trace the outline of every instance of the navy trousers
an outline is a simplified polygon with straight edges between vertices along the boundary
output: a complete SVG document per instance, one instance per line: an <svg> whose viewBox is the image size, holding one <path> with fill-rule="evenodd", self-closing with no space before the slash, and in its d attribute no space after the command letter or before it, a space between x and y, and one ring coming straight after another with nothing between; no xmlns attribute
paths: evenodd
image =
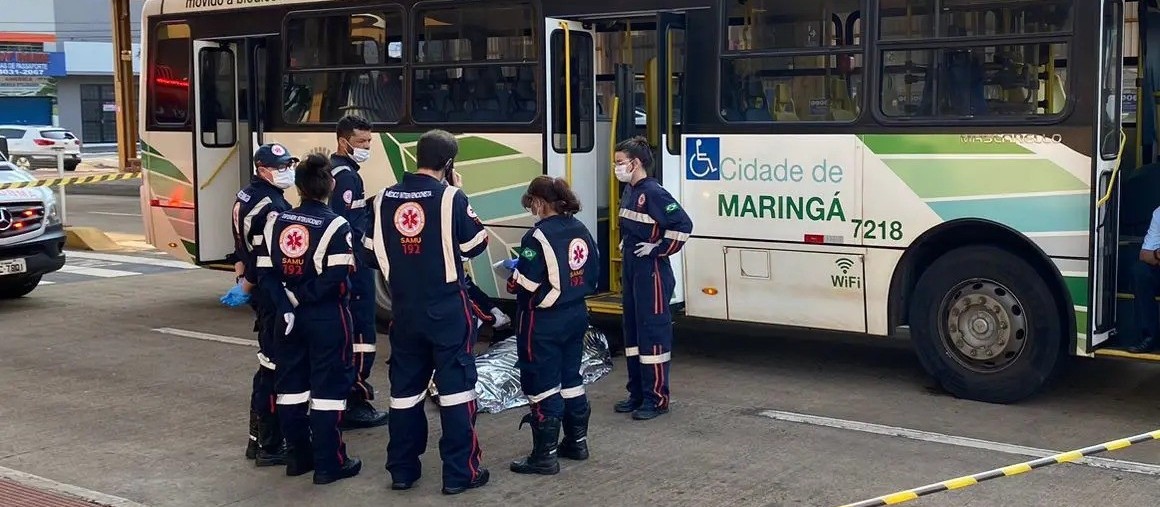
<svg viewBox="0 0 1160 507"><path fill-rule="evenodd" d="M368 401L374 399L374 388L369 382L371 370L375 362L377 348L376 309L375 271L368 268L364 264L360 264L355 272L351 275L352 285L351 311L354 319L353 360L356 370L356 377L350 396L351 401Z"/></svg>
<svg viewBox="0 0 1160 507"><path fill-rule="evenodd" d="M531 412L538 422L547 418L563 418L565 412L576 417L582 416L589 408L580 372L584 338L588 328L588 313L585 303L581 301L568 307L547 309L520 309L517 334L520 375L522 389L529 399Z"/></svg>
<svg viewBox="0 0 1160 507"><path fill-rule="evenodd" d="M675 280L668 259L638 258L628 251L625 258L623 273L623 315L628 379L627 388L630 398L661 408L667 408L669 403L669 379L671 350L673 337L672 320L669 303L675 289Z"/></svg>
<svg viewBox="0 0 1160 507"><path fill-rule="evenodd" d="M257 354L258 362L258 367L253 377L251 399L251 411L256 413L265 418L276 415L275 398L276 365L273 359L276 355L275 347L278 343L277 337L278 329L275 313L272 304L258 294L254 294L251 299L251 306L254 310L256 317L254 329L258 336L259 350ZM251 434L250 439L257 441L260 435Z"/></svg>

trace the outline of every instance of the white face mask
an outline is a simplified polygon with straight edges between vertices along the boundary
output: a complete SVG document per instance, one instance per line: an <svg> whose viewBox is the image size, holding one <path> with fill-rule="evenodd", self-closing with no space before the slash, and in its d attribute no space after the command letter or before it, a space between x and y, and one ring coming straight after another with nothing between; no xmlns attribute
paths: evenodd
<svg viewBox="0 0 1160 507"><path fill-rule="evenodd" d="M617 179L622 182L628 182L632 180L633 172L628 164L620 164L615 166L614 172Z"/></svg>
<svg viewBox="0 0 1160 507"><path fill-rule="evenodd" d="M277 187L281 189L287 189L294 185L295 181L295 175L293 170L288 168L280 170L273 171L273 179L272 183Z"/></svg>
<svg viewBox="0 0 1160 507"><path fill-rule="evenodd" d="M355 162L360 164L369 160L370 156L370 150L361 148L351 147L351 157Z"/></svg>

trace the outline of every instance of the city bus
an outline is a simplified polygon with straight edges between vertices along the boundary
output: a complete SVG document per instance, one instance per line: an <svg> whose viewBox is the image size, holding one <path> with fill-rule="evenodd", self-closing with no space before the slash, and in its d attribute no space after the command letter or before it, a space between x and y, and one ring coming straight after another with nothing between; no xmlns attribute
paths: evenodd
<svg viewBox="0 0 1160 507"><path fill-rule="evenodd" d="M614 143L632 135L646 135L656 152L653 175L684 207L696 225L683 250L672 258L678 282L672 303L678 318L909 338L924 369L955 396L997 403L1016 402L1042 389L1072 356L1114 355L1160 360L1160 356L1126 352L1137 338L1127 281L1158 196L1154 113L1122 122L1124 95L1143 104L1151 85L1124 87L1125 48L1131 48L1133 72L1147 77L1148 6L1119 0L434 0L147 0L142 18L143 71L140 104L143 179L142 206L149 242L176 257L204 266L220 266L232 248L229 223L233 196L251 177L251 154L260 143L281 142L295 154L331 153L336 120L347 114L360 114L376 126L372 157L361 172L372 194L415 168L415 141L426 129L443 128L459 136L463 188L490 231L489 251L466 264L477 284L497 298L510 299L490 265L511 256L534 219L518 203L528 181L541 173L568 179L585 205L578 218L596 233L607 265L599 294L588 301L591 312L613 316L621 312L617 218L623 186L609 176ZM380 310L389 317L389 294L380 282Z"/></svg>

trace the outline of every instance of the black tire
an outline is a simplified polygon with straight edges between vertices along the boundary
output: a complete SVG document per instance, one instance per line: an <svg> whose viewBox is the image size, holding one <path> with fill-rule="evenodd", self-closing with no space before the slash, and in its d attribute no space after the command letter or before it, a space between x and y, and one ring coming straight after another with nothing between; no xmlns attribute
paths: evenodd
<svg viewBox="0 0 1160 507"><path fill-rule="evenodd" d="M80 160L74 159L67 159L64 163L64 171L75 171L79 165Z"/></svg>
<svg viewBox="0 0 1160 507"><path fill-rule="evenodd" d="M10 281L0 281L0 299L16 299L27 295L36 289L41 280L41 275L20 278Z"/></svg>
<svg viewBox="0 0 1160 507"><path fill-rule="evenodd" d="M910 312L910 334L921 364L947 391L961 398L994 403L1012 403L1033 395L1048 383L1061 366L1065 331L1055 296L1042 277L1030 264L1004 249L990 246L970 246L954 250L938 258L922 275L911 297ZM955 310L959 316L952 329L950 317ZM966 348L980 356L971 358Z"/></svg>

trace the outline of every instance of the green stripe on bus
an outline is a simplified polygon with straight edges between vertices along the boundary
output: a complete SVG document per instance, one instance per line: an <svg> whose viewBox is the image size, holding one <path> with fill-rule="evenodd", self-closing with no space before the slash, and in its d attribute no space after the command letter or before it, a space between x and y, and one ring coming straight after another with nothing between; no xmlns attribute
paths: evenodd
<svg viewBox="0 0 1160 507"><path fill-rule="evenodd" d="M485 159L516 154L519 152L509 147L484 138L472 136L458 139L459 150L456 160L460 162L464 161ZM413 155L416 154L417 146L408 146L407 151ZM400 143L404 143L403 139L399 139Z"/></svg>
<svg viewBox="0 0 1160 507"><path fill-rule="evenodd" d="M141 153L141 163L144 170L170 178L186 184L191 184L187 177L172 163L154 150L150 149Z"/></svg>
<svg viewBox="0 0 1160 507"><path fill-rule="evenodd" d="M393 133L396 140L401 144L415 143L423 133L415 132L413 133Z"/></svg>
<svg viewBox="0 0 1160 507"><path fill-rule="evenodd" d="M1070 277L1064 276L1065 285L1072 298L1073 305L1078 306L1085 307L1089 306L1089 285L1087 277Z"/></svg>
<svg viewBox="0 0 1160 507"><path fill-rule="evenodd" d="M885 163L921 198L932 198L989 195L1002 196L1000 194L1038 192L1079 191L1089 188L1082 181L1049 160L1041 159L989 159L985 160L911 159L885 159Z"/></svg>
<svg viewBox="0 0 1160 507"><path fill-rule="evenodd" d="M879 155L898 154L965 154L969 155L978 154L1027 154L1032 152L1015 143L1005 142L994 143L988 142L964 142L965 137L957 134L916 134L912 135L890 134L865 134L859 136L871 151Z"/></svg>
<svg viewBox="0 0 1160 507"><path fill-rule="evenodd" d="M521 198L526 189L521 187L507 189L475 195L469 197L470 204L482 221L487 222L498 219L527 213L521 204Z"/></svg>
<svg viewBox="0 0 1160 507"><path fill-rule="evenodd" d="M1070 195L1019 197L927 202L928 206L944 221L967 218L975 218L989 220L1006 225L1022 233L1081 231L1088 229L1090 196L1086 194Z"/></svg>
<svg viewBox="0 0 1160 507"><path fill-rule="evenodd" d="M543 171L543 164L527 157L522 158L476 163L455 168L457 172L461 173L463 180L463 189L470 196L474 194L513 185L525 185L534 178L541 175Z"/></svg>
<svg viewBox="0 0 1160 507"><path fill-rule="evenodd" d="M405 172L405 166L400 146L391 137L398 137L385 133L380 135L381 140L383 144L392 171L395 176L396 182L401 181Z"/></svg>
<svg viewBox="0 0 1160 507"><path fill-rule="evenodd" d="M1075 311L1076 321L1076 328L1078 334L1087 334L1088 328L1088 312L1084 311L1079 311Z"/></svg>

